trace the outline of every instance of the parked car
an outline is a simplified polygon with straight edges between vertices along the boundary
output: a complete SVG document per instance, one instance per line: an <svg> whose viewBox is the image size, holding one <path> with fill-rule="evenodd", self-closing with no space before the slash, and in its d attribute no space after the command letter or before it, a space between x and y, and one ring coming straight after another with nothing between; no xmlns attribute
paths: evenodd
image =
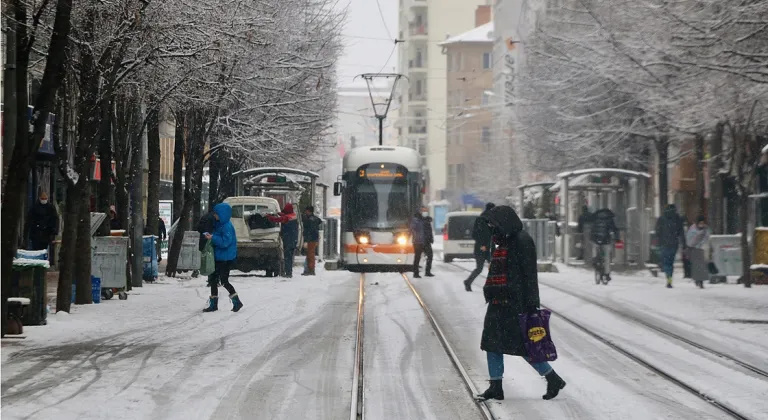
<svg viewBox="0 0 768 420"><path fill-rule="evenodd" d="M479 211L458 211L446 213L445 222L443 229L443 258L444 262L449 263L456 259L470 259L474 258L474 241L472 237L473 228L476 220L481 214Z"/></svg>

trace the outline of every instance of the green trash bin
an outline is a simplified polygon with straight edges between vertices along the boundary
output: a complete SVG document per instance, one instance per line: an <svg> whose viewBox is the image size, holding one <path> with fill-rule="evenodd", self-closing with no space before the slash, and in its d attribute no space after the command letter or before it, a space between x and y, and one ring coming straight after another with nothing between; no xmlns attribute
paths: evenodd
<svg viewBox="0 0 768 420"><path fill-rule="evenodd" d="M30 299L30 304L23 313L22 322L24 326L47 325L47 289L45 274L49 266L48 261L35 261L25 260L19 263L15 260L13 264L11 283L11 297L22 297Z"/></svg>

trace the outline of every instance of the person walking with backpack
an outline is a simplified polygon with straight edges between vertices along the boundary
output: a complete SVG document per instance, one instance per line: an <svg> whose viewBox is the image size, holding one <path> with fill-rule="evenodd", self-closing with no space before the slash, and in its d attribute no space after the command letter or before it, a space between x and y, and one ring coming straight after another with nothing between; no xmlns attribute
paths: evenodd
<svg viewBox="0 0 768 420"><path fill-rule="evenodd" d="M483 291L487 306L481 341L481 350L486 351L490 382L490 388L474 398L482 401L490 399L504 400L502 381L504 370L504 355L522 356L547 382L546 393L541 397L546 400L554 399L566 385L565 381L559 376L548 362L531 362L526 352L524 335L520 325L519 316L525 313L530 314L537 313L540 305L537 271L537 254L533 239L523 228L522 221L510 206L498 206L486 212L482 219L490 229L496 247L493 253L488 275Z"/></svg>
<svg viewBox="0 0 768 420"><path fill-rule="evenodd" d="M415 213L410 223L409 228L414 248L413 278L421 278L419 272L419 268L421 257L425 250L426 236L423 215L420 213Z"/></svg>
<svg viewBox="0 0 768 420"><path fill-rule="evenodd" d="M238 312L243 306L243 305L235 289L229 281L230 272L234 265L237 255L237 239L235 231L231 221L232 209L230 205L226 203L221 203L214 206L213 217L215 220L215 224L213 233L209 232L204 233L205 238L212 243L215 261L215 270L209 283L211 288L211 295L209 301L209 306L202 311L205 312L212 312L218 310L218 281L229 292L229 296L233 304L232 312Z"/></svg>
<svg viewBox="0 0 768 420"><path fill-rule="evenodd" d="M471 285L478 275L480 275L484 267L485 262L491 260L492 237L491 232L484 217L489 211L495 207L495 203L487 203L484 211L475 221L473 228L472 237L475 242L474 247L474 255L476 264L476 268L471 272L469 276L464 282L465 290L471 292Z"/></svg>
<svg viewBox="0 0 768 420"><path fill-rule="evenodd" d="M669 204L662 215L657 221L655 231L661 251L661 267L666 276L667 281L666 288L672 288L674 264L677 253L682 243L683 251L686 247L686 243L683 219L678 213L674 204Z"/></svg>
<svg viewBox="0 0 768 420"><path fill-rule="evenodd" d="M432 217L426 216L424 219L423 226L425 234L424 255L425 253L426 259L425 276L430 277L434 277L434 274L430 271L432 270L433 258L434 254L433 252L434 236L434 232L432 227L433 221Z"/></svg>

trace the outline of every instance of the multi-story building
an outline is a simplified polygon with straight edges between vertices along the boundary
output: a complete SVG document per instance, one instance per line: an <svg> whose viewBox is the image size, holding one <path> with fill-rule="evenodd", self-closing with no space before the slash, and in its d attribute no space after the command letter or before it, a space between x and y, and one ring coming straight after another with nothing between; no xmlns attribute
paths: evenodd
<svg viewBox="0 0 768 420"><path fill-rule="evenodd" d="M408 77L399 84L397 101L399 105L398 120L398 137L400 145L411 147L419 151L423 156L428 186L428 200L442 200L447 183L445 112L447 104L446 91L446 58L439 43L456 34L462 33L475 27L474 14L476 6L487 2L482 0L401 0L399 8L399 24L398 39L404 41L399 48L398 68Z"/></svg>
<svg viewBox="0 0 768 420"><path fill-rule="evenodd" d="M497 0L494 5L493 11L494 29L494 47L493 86L494 122L492 130L495 150L508 161L510 185L514 186L535 180L541 176L530 171L525 154L514 131L515 120L516 96L520 74L525 63L525 41L536 26L536 22L540 20L552 0Z"/></svg>
<svg viewBox="0 0 768 420"><path fill-rule="evenodd" d="M469 31L450 38L440 44L447 58L446 78L447 82L446 133L446 159L447 177L444 197L456 207L462 202L462 196L469 194L475 195L482 183L489 182L472 174L483 174L482 167L487 161L484 156L491 153L493 113L491 100L493 96L492 88L493 82L493 29L494 25L491 21L491 6L483 5L477 8L475 14L475 28Z"/></svg>

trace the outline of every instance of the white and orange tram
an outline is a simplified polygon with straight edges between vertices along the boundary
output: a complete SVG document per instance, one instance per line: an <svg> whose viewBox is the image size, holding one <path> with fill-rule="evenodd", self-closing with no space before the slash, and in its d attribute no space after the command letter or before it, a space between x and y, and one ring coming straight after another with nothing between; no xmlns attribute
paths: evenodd
<svg viewBox="0 0 768 420"><path fill-rule="evenodd" d="M404 147L373 146L351 149L344 155L342 180L334 185L334 194L341 197L340 268L355 272L402 272L412 270L414 258L414 249L409 229L409 225L414 215L422 209L423 186L420 155L415 150Z"/></svg>

